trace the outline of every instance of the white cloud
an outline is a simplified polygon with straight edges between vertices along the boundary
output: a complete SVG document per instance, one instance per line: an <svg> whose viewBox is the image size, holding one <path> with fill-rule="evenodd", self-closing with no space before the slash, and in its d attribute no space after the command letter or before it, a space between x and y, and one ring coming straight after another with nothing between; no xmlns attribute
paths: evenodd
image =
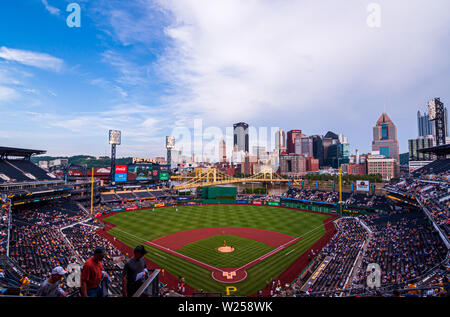
<svg viewBox="0 0 450 317"><path fill-rule="evenodd" d="M19 95L15 89L8 87L4 86L0 86L0 102L4 102L9 101L13 99L16 99Z"/></svg>
<svg viewBox="0 0 450 317"><path fill-rule="evenodd" d="M47 11L48 11L52 14L55 15L59 15L60 13L60 9L52 6L48 4L48 0L42 0L42 2L44 5Z"/></svg>
<svg viewBox="0 0 450 317"><path fill-rule="evenodd" d="M11 61L17 62L29 66L31 66L43 69L57 72L61 71L64 63L62 59L54 57L48 54L30 51L17 49L8 48L3 45L0 49L0 57L6 60Z"/></svg>
<svg viewBox="0 0 450 317"><path fill-rule="evenodd" d="M369 2L359 1L242 1L238 0L220 1L164 1L159 3L174 16L172 24L166 28L166 34L173 41L173 45L160 60L161 73L179 88L168 101L177 105L179 116L199 114L210 121L226 123L238 120L264 120L275 115L288 119L295 117L300 118L305 111L319 110L335 112L343 112L339 105L348 105L352 103L350 91L357 87L365 91L355 91L355 95L392 94L431 74L438 65L449 65L444 54L439 52L449 28L444 16L449 7L448 2L436 0L431 8L426 1L379 1L382 9L382 29L369 29L366 23L366 7Z"/></svg>

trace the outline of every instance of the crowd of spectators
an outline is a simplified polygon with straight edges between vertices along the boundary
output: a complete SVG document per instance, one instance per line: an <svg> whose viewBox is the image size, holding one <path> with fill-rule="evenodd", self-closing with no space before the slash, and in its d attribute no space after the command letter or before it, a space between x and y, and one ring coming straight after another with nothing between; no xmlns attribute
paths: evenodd
<svg viewBox="0 0 450 317"><path fill-rule="evenodd" d="M2 203L1 199L0 202L0 255L4 255L6 251L7 235L8 224L9 214L8 208L6 207L6 203Z"/></svg>
<svg viewBox="0 0 450 317"><path fill-rule="evenodd" d="M305 274L300 277L289 286L282 289L278 296L353 296L357 295L372 296L448 296L449 286L449 267L444 264L448 251L437 233L421 210L414 210L405 209L397 211L393 211L368 215L361 215L357 218L342 218L335 222L337 232L324 248L316 256L310 254L309 274ZM366 284L368 275L367 268L370 263L375 263L379 265L381 270L380 288L376 291L371 291ZM306 284L310 276L324 261L328 256L330 261L311 285ZM408 288L404 293L397 291ZM429 274L433 274L432 278L428 278Z"/></svg>
<svg viewBox="0 0 450 317"><path fill-rule="evenodd" d="M328 257L329 261L325 268L321 270L318 276L312 285L308 285L304 288L310 275L303 279L298 279L284 291L291 296L301 296L314 294L317 296L338 296L344 288L346 282L349 278L352 269L357 257L368 238L368 233L356 218L341 218L335 222L336 229L336 233L322 250L320 250L316 258L313 250L309 255L309 259L315 258L309 271L314 272L324 260Z"/></svg>
<svg viewBox="0 0 450 317"><path fill-rule="evenodd" d="M66 278L71 273L69 269L73 264L81 266L93 255L94 250L100 248L104 250L104 256L102 260L104 275L103 279L107 280L109 296L122 296L122 273L125 261L132 255L122 253L108 240L96 232L101 229L102 223L89 215L76 205L69 202L52 202L54 203L36 205L35 207L18 209L14 211L12 221L10 249L10 258L15 267L10 271L4 264L0 265L0 289L18 288L21 294L26 295L36 294L40 284L48 286L49 281L56 281L59 290L51 293L73 296L80 296L79 288L72 287L56 278L54 272L63 270ZM180 296L177 289L161 284L161 296ZM3 217L9 213L2 209L2 225L4 221Z"/></svg>
<svg viewBox="0 0 450 317"><path fill-rule="evenodd" d="M369 193L360 193L354 192L350 193L344 192L342 194L343 203L349 205L385 209L389 208L389 203L385 196L381 195L377 195ZM334 191L326 191L306 189L295 188L291 188L283 194L283 197L299 199L311 201L315 201L335 204L339 202L339 193Z"/></svg>
<svg viewBox="0 0 450 317"><path fill-rule="evenodd" d="M381 271L381 287L387 287L392 286L396 288L404 287L411 282L421 278L425 275L424 274L439 266L446 256L447 250L438 235L427 220L425 216L421 210L415 211L405 210L386 215L367 215L359 217L369 226L373 233L363 258L361 267L354 281L354 285L362 285L365 283L367 276L366 268L369 263L376 263L380 265Z"/></svg>
<svg viewBox="0 0 450 317"><path fill-rule="evenodd" d="M92 254L92 251L97 247L101 247L105 249L105 256L103 260L103 265L104 269L108 274L111 279L110 288L113 294L120 294L120 285L121 273L120 275L121 264L126 257L105 238L95 233L100 228L94 225L96 224L82 223L84 224L78 224L63 229L62 233L66 236L77 255L77 256L81 258L83 262L89 258Z"/></svg>
<svg viewBox="0 0 450 317"><path fill-rule="evenodd" d="M432 177L427 177L428 175L423 175L419 178L413 177L404 178L400 182L386 186L388 189L396 191L418 199L423 206L427 209L430 215L441 229L444 234L450 239L449 219L450 203L450 182L446 179L450 177L450 172L446 171Z"/></svg>

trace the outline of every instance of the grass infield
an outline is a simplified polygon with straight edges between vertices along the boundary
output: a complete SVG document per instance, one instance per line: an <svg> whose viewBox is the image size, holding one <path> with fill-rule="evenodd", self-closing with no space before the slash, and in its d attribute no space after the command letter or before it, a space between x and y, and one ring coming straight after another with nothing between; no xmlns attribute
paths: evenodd
<svg viewBox="0 0 450 317"><path fill-rule="evenodd" d="M109 233L131 247L174 233L199 228L224 227L244 227L270 230L302 239L248 269L248 277L244 281L233 284L238 290L234 295L247 296L255 293L266 286L266 280L274 279L284 271L300 256L326 233L322 222L330 216L284 208L260 206L236 205L205 205L201 206L184 206L159 208L119 213L104 219L117 226L108 231ZM202 240L187 244L177 251L192 258L220 268L239 267L274 249L264 243L235 236L216 235ZM225 292L226 285L212 279L210 271L193 263L151 246L145 245L148 252L147 257L175 276L184 276L188 284L197 290L201 289L207 292ZM223 245L224 240L235 248L234 252L228 254L218 252L217 248Z"/></svg>

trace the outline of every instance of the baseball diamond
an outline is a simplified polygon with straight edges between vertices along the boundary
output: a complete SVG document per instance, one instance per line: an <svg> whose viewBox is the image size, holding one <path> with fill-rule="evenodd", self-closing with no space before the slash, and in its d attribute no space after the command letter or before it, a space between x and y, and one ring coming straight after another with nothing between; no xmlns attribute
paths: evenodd
<svg viewBox="0 0 450 317"><path fill-rule="evenodd" d="M332 222L335 217L331 215L280 207L220 204L216 205L200 205L156 208L115 214L102 219L110 228L105 234L113 243L126 245L130 247L137 244L145 244L149 250L147 257L151 266L162 268L167 272L167 280L162 275L161 280L169 283L180 276L184 277L191 290L202 290L208 292L226 292L226 286L232 285L237 288L235 295L250 296L266 288L267 281L280 280L284 283L291 282L307 264L306 251L311 249L318 250L324 246L334 231ZM233 247L234 252L219 252L217 248L225 246Z"/></svg>

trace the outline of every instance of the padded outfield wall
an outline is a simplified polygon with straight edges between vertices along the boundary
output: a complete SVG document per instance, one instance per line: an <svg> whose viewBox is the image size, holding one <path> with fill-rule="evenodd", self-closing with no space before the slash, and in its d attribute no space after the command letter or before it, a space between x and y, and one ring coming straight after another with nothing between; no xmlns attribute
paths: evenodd
<svg viewBox="0 0 450 317"><path fill-rule="evenodd" d="M202 198L205 199L227 199L225 200L231 199L235 199L237 194L237 187L202 187Z"/></svg>

